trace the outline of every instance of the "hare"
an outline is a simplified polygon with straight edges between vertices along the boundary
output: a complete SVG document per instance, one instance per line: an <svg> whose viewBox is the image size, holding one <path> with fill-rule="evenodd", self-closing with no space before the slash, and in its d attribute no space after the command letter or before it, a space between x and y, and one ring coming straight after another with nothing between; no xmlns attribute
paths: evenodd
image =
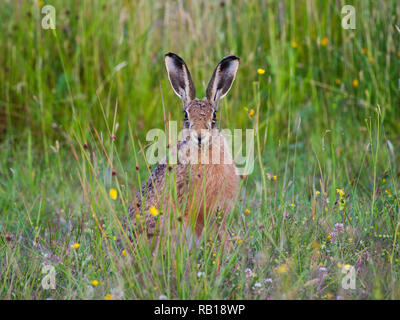
<svg viewBox="0 0 400 320"><path fill-rule="evenodd" d="M155 238L158 243L160 230L164 230L171 213L176 213L176 202L183 207L183 217L172 216L172 223L177 225L181 222L194 230L196 244L200 237L206 222L219 220L218 235L221 241L225 226L225 218L232 208L239 189L239 179L227 141L217 128L217 117L218 103L229 91L235 78L239 64L239 58L235 56L228 56L222 59L215 69L206 90L206 97L202 99L196 98L195 87L188 68L183 60L177 55L169 52L165 57L165 63L170 83L174 91L181 99L183 103L184 119L184 126L190 133L186 139L182 140L171 150L173 154L178 154L178 161L176 165L169 165L167 159L158 165L152 173L148 180L136 194L136 200L129 208L130 215L138 225L137 220L142 220L149 239ZM177 202L167 191L168 182L165 177L175 170L176 196ZM156 217L148 212L152 206L158 209L162 208L163 214ZM195 156L187 155L195 149L199 152ZM183 157L187 159L196 161L183 161Z"/></svg>

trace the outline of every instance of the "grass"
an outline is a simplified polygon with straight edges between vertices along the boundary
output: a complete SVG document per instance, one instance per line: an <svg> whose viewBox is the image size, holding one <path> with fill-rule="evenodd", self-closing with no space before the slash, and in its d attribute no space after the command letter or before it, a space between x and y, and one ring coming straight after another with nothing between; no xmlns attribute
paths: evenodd
<svg viewBox="0 0 400 320"><path fill-rule="evenodd" d="M344 1L209 1L166 2L146 1L66 1L62 2L4 1L0 4L0 244L0 298L5 299L158 299L161 295L176 299L399 299L399 163L400 127L398 76L400 69L399 33L395 26L400 4L389 0L377 4L373 1L351 1L356 9L356 30L341 29L341 11ZM154 251L141 238L131 246L126 240L126 231L121 224L134 193L150 173L143 155L147 147L146 132L153 128L164 128L167 119L182 121L181 104L170 88L162 58L167 51L176 52L187 61L201 98L214 67L221 58L231 53L241 57L238 75L231 91L221 104L219 118L220 128L256 128L255 171L241 182L241 191L228 223L235 240L234 249L226 253L205 233L200 246L194 248L189 241L176 243L166 234L159 249ZM42 30L40 8L45 3L55 5L57 29ZM356 268L356 290L343 290L341 266L349 264ZM56 290L44 290L42 269L48 263L56 269ZM116 200L110 199L110 188L119 194ZM257 73L258 67L267 70L261 75Z"/></svg>

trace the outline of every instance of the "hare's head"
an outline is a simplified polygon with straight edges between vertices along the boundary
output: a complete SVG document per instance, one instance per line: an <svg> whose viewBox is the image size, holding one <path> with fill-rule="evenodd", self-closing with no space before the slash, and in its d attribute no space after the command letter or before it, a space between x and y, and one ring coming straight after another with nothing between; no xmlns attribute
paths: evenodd
<svg viewBox="0 0 400 320"><path fill-rule="evenodd" d="M219 100L223 98L229 91L235 78L239 63L239 58L235 56L229 56L222 59L215 69L210 81L206 90L206 97L202 99L196 99L196 91L188 68L183 60L177 55L173 53L169 53L165 55L165 62L170 82L174 91L181 99L183 103L184 115L184 127L194 132L199 144L200 145L213 129L217 129L216 120Z"/></svg>

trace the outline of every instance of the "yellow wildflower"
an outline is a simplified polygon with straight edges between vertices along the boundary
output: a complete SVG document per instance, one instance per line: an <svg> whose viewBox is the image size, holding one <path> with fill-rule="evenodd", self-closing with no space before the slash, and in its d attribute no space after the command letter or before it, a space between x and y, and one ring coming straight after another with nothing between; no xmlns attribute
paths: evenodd
<svg viewBox="0 0 400 320"><path fill-rule="evenodd" d="M337 188L336 191L338 193L340 197L343 197L345 194L345 192L343 188L341 189Z"/></svg>
<svg viewBox="0 0 400 320"><path fill-rule="evenodd" d="M353 87L357 87L359 85L359 81L356 79L355 78L352 82Z"/></svg>
<svg viewBox="0 0 400 320"><path fill-rule="evenodd" d="M237 244L241 244L242 240L243 239L238 238L240 239L237 239Z"/></svg>
<svg viewBox="0 0 400 320"><path fill-rule="evenodd" d="M318 250L320 246L320 243L318 241L314 241L312 245L312 247L314 250Z"/></svg>
<svg viewBox="0 0 400 320"><path fill-rule="evenodd" d="M100 283L96 280L94 280L91 282L92 286L96 286Z"/></svg>
<svg viewBox="0 0 400 320"><path fill-rule="evenodd" d="M329 40L328 39L327 37L323 37L321 40L321 44L322 46L326 46L327 45Z"/></svg>
<svg viewBox="0 0 400 320"><path fill-rule="evenodd" d="M259 75L263 75L265 72L265 70L261 68L259 68L258 67L257 72Z"/></svg>
<svg viewBox="0 0 400 320"><path fill-rule="evenodd" d="M151 215L156 216L158 215L158 211L156 207L155 206L151 206L149 210Z"/></svg>
<svg viewBox="0 0 400 320"><path fill-rule="evenodd" d="M109 194L112 200L113 198L113 200L117 199L117 190L116 190L112 188L111 190L110 188Z"/></svg>
<svg viewBox="0 0 400 320"><path fill-rule="evenodd" d="M126 256L126 250L124 248L122 251L122 255L125 256Z"/></svg>
<svg viewBox="0 0 400 320"><path fill-rule="evenodd" d="M279 266L277 270L278 274L282 274L287 273L288 269L288 266L286 264L282 264L284 265Z"/></svg>
<svg viewBox="0 0 400 320"><path fill-rule="evenodd" d="M249 111L249 115L252 116L255 114L255 113L254 109L250 109Z"/></svg>
<svg viewBox="0 0 400 320"><path fill-rule="evenodd" d="M320 193L321 192L317 190L316 193L316 195L319 195Z"/></svg>
<svg viewBox="0 0 400 320"><path fill-rule="evenodd" d="M267 173L266 172L266 176L267 176L269 180L277 180L277 175L275 175L271 172Z"/></svg>
<svg viewBox="0 0 400 320"><path fill-rule="evenodd" d="M80 246L80 244L78 243L74 243L72 246L73 249L78 249Z"/></svg>
<svg viewBox="0 0 400 320"><path fill-rule="evenodd" d="M295 207L295 204L293 203L290 204L291 207Z"/></svg>
<svg viewBox="0 0 400 320"><path fill-rule="evenodd" d="M251 213L250 209L247 208L245 211L246 214L250 214Z"/></svg>
<svg viewBox="0 0 400 320"><path fill-rule="evenodd" d="M111 300L112 297L110 293L106 294L106 296L104 298L104 300Z"/></svg>
<svg viewBox="0 0 400 320"><path fill-rule="evenodd" d="M292 47L294 48L298 48L298 43L296 41L292 41Z"/></svg>

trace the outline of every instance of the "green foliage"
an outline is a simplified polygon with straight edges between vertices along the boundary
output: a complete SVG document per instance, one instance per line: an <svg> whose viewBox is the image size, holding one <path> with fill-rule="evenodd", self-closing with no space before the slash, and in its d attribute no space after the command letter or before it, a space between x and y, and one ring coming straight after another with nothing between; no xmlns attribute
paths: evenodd
<svg viewBox="0 0 400 320"><path fill-rule="evenodd" d="M5 299L102 299L110 292L112 298L188 298L211 299L333 299L337 297L363 299L399 299L399 209L399 93L400 55L399 34L395 26L400 4L396 1L353 1L356 11L356 30L343 30L341 24L343 1L148 1L5 1L0 2L0 205L0 298ZM187 63L197 87L198 97L202 97L214 67L222 57L233 53L241 58L238 75L230 93L222 100L218 117L220 128L257 128L255 171L241 182L241 193L228 222L234 249L225 252L206 232L198 247L189 240L176 244L170 234L155 251L142 238L130 246L121 224L134 193L149 174L143 154L147 147L146 132L153 128L164 128L164 120L182 120L181 104L170 88L162 56L169 51L178 53ZM357 271L357 290L342 290L340 264L354 265ZM40 8L45 3L56 7L56 30L42 30ZM42 264L55 265L57 290L42 290ZM111 187L118 191L118 199L112 200L109 195Z"/></svg>

